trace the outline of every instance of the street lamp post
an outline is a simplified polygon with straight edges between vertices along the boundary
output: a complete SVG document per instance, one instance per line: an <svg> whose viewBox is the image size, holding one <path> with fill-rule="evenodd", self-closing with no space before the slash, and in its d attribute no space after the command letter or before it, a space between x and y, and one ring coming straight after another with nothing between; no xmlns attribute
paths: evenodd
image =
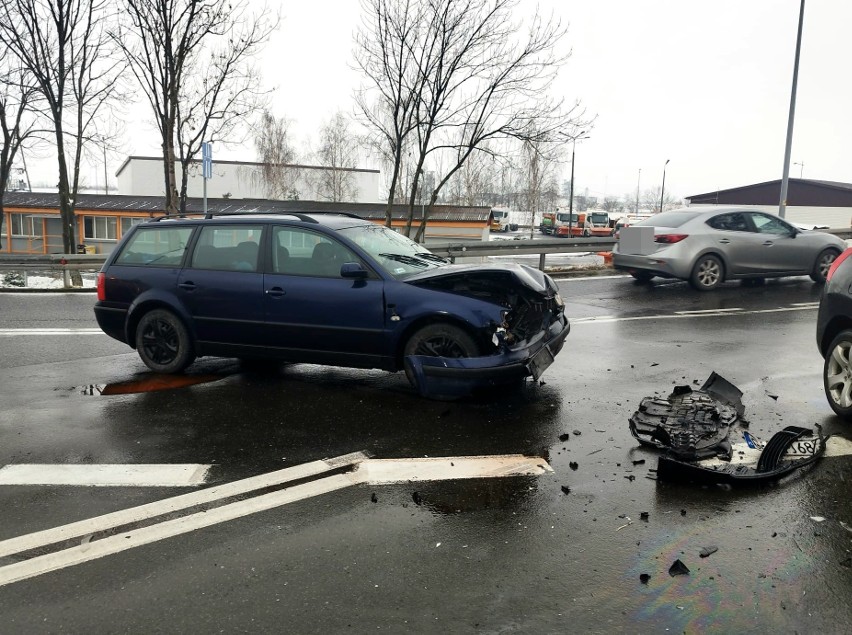
<svg viewBox="0 0 852 635"><path fill-rule="evenodd" d="M664 197L665 178L666 172L666 167L670 160L667 159L664 165L663 175L662 180L661 193L660 214L663 211Z"/></svg>
<svg viewBox="0 0 852 635"><path fill-rule="evenodd" d="M795 112L798 72L801 45L805 0L801 0L800 7L794 63L787 131L779 207L779 216L785 219L785 214L787 202L789 170L791 154L793 128Z"/></svg>
<svg viewBox="0 0 852 635"><path fill-rule="evenodd" d="M636 198L636 202L635 213L638 217L639 211L639 195L640 191L641 173L641 168L639 168L638 173L637 183Z"/></svg>
<svg viewBox="0 0 852 635"><path fill-rule="evenodd" d="M586 133L583 131L573 138L572 148L571 171L571 181L569 205L569 232L568 237L573 239L573 210L574 188L574 170L575 148L577 139L585 139L590 138L581 136ZM555 226L553 231L556 231Z"/></svg>

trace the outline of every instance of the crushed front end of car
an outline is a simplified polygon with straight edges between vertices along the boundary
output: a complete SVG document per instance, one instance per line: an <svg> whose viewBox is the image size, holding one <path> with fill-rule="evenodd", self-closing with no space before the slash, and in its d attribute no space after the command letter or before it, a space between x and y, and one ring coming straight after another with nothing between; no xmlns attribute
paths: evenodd
<svg viewBox="0 0 852 635"><path fill-rule="evenodd" d="M570 325L556 284L548 275L526 266L509 264L490 267L448 267L414 281L418 285L482 301L490 306L489 311L478 311L480 322L478 329L484 354L476 357L450 357L419 355L407 355L404 360L406 372L421 395L430 398L449 399L467 396L478 390L507 384L529 377L536 381L554 361L570 331Z"/></svg>

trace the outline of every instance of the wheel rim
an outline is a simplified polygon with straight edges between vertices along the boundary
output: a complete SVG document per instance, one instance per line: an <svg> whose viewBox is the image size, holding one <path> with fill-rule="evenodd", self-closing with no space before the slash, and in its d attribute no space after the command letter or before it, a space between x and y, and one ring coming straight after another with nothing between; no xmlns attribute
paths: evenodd
<svg viewBox="0 0 852 635"><path fill-rule="evenodd" d="M714 260L708 259L703 261L699 264L696 277L700 285L706 287L715 285L719 281L720 275L720 266L718 262Z"/></svg>
<svg viewBox="0 0 852 635"><path fill-rule="evenodd" d="M179 351L179 336L173 325L166 320L156 319L145 325L142 334L142 345L146 356L156 364L165 365L175 360Z"/></svg>
<svg viewBox="0 0 852 635"><path fill-rule="evenodd" d="M850 368L850 348L852 348L852 341L842 341L832 351L827 364L825 375L826 388L833 402L842 408L852 408L852 368Z"/></svg>
<svg viewBox="0 0 852 635"><path fill-rule="evenodd" d="M827 253L822 256L820 260L818 269L820 274L821 278L825 279L831 266L836 258L836 254L831 253Z"/></svg>
<svg viewBox="0 0 852 635"><path fill-rule="evenodd" d="M424 340L418 343L413 352L414 355L433 356L437 357L460 358L467 357L466 351L456 340L448 336L435 336Z"/></svg>

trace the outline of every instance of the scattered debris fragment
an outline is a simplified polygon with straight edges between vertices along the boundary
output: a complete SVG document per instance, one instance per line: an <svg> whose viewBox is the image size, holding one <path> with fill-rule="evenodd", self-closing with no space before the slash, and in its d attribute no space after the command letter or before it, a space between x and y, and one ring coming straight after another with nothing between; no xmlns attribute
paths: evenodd
<svg viewBox="0 0 852 635"><path fill-rule="evenodd" d="M651 364L651 367L654 367L659 365L659 364L655 362Z"/></svg>
<svg viewBox="0 0 852 635"><path fill-rule="evenodd" d="M777 401L779 397L777 396L779 395L768 394L769 397L774 400Z"/></svg>
<svg viewBox="0 0 852 635"><path fill-rule="evenodd" d="M571 488L569 486L563 485L562 484L561 489L564 494L568 494L571 492Z"/></svg>
<svg viewBox="0 0 852 635"><path fill-rule="evenodd" d="M758 483L777 480L795 470L812 464L824 454L826 438L822 434L820 426L816 425L816 431L796 426L789 426L773 435L765 444L745 430L741 442L732 443L730 437L732 425L739 424L743 429L750 424L745 418L741 390L713 371L698 391L687 385L676 385L666 399L656 396L642 399L639 408L629 419L631 433L642 444L666 451L659 457L656 475L659 480L681 482L685 480L728 487L737 482Z"/></svg>
<svg viewBox="0 0 852 635"><path fill-rule="evenodd" d="M824 522L827 518L820 516L811 516L810 519L811 520L818 523Z"/></svg>
<svg viewBox="0 0 852 635"><path fill-rule="evenodd" d="M564 442L570 439L570 433L564 433L559 435L559 440Z"/></svg>
<svg viewBox="0 0 852 635"><path fill-rule="evenodd" d="M643 584L647 584L650 579L650 575L646 573L642 573L641 575L640 573L640 582Z"/></svg>
<svg viewBox="0 0 852 635"><path fill-rule="evenodd" d="M573 430L573 434L576 436L580 436L582 434L580 430L575 430L577 429Z"/></svg>
<svg viewBox="0 0 852 635"><path fill-rule="evenodd" d="M644 465L646 461L644 460L646 459L640 459L638 460L633 460L632 462L634 466L640 465Z"/></svg>
<svg viewBox="0 0 852 635"><path fill-rule="evenodd" d="M627 523L620 526L615 530L618 531L631 525L633 521L628 517L625 517L628 522Z"/></svg>
<svg viewBox="0 0 852 635"><path fill-rule="evenodd" d="M641 512L640 513L640 519L646 521L649 519L649 512L645 511Z"/></svg>
<svg viewBox="0 0 852 635"><path fill-rule="evenodd" d="M629 474L631 475L625 475L624 479L625 478L630 481L632 482L636 479L635 475Z"/></svg>
<svg viewBox="0 0 852 635"><path fill-rule="evenodd" d="M571 470L575 470L575 472L578 468L578 463L576 462L569 462L569 466Z"/></svg>
<svg viewBox="0 0 852 635"><path fill-rule="evenodd" d="M378 502L378 498L376 493L372 493L371 496L371 502L376 503Z"/></svg>
<svg viewBox="0 0 852 635"><path fill-rule="evenodd" d="M690 571L686 565L678 558L671 566L669 570L669 575L673 577L680 575L688 575Z"/></svg>
<svg viewBox="0 0 852 635"><path fill-rule="evenodd" d="M701 558L705 558L710 556L718 551L718 546L707 546L709 547L704 547L700 550L699 554Z"/></svg>
<svg viewBox="0 0 852 635"><path fill-rule="evenodd" d="M416 491L414 491L412 495L412 499L416 505L420 506L422 503L422 498L420 494Z"/></svg>

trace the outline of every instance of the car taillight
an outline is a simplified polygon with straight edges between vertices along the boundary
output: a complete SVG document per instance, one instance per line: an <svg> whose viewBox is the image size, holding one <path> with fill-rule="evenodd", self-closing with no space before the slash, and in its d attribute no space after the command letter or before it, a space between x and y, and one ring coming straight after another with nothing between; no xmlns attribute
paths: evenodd
<svg viewBox="0 0 852 635"><path fill-rule="evenodd" d="M661 234L655 236L655 243L673 244L682 241L689 236L685 234Z"/></svg>
<svg viewBox="0 0 852 635"><path fill-rule="evenodd" d="M830 267L826 276L826 282L829 282L835 271L842 262L852 254L852 248L848 248L838 256L833 262Z"/></svg>
<svg viewBox="0 0 852 635"><path fill-rule="evenodd" d="M97 292L97 299L100 301L106 301L105 284L105 273L99 272L97 275L97 280L96 284Z"/></svg>

